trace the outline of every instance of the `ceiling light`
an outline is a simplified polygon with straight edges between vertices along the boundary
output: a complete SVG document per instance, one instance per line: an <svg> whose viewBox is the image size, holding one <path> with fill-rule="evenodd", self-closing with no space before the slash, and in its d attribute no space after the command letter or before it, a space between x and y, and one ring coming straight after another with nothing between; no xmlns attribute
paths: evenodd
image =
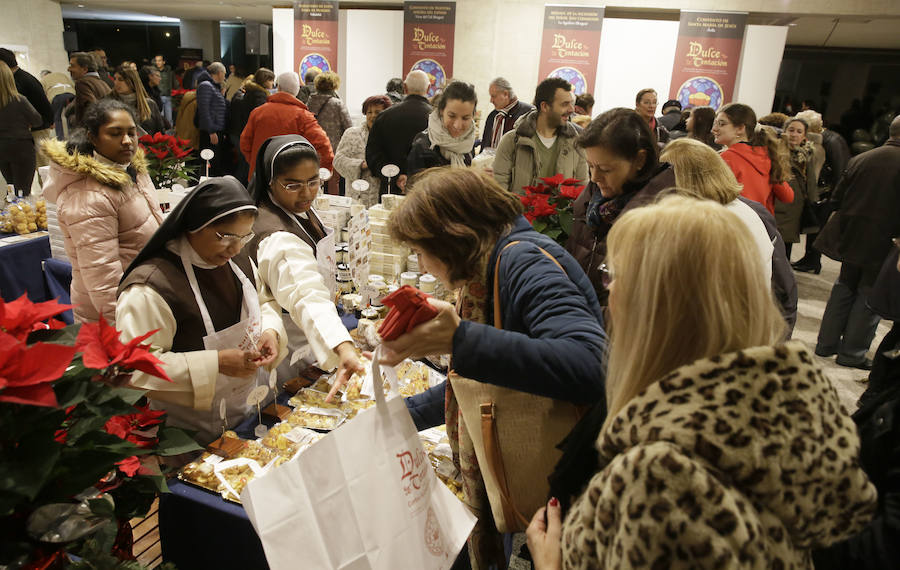
<svg viewBox="0 0 900 570"><path fill-rule="evenodd" d="M236 19L240 20L244 18L241 16L236 16Z"/></svg>
<svg viewBox="0 0 900 570"><path fill-rule="evenodd" d="M165 32L165 37L169 37L171 36L170 32Z"/></svg>
<svg viewBox="0 0 900 570"><path fill-rule="evenodd" d="M77 7L79 8L83 8L86 6L83 4L78 4Z"/></svg>

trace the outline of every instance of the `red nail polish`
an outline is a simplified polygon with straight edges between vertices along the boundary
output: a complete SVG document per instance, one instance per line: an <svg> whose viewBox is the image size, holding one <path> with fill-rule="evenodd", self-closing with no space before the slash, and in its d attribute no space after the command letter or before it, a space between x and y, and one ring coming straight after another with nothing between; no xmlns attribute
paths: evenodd
<svg viewBox="0 0 900 570"><path fill-rule="evenodd" d="M552 497L549 502L550 506L557 507L559 504L558 498Z"/></svg>

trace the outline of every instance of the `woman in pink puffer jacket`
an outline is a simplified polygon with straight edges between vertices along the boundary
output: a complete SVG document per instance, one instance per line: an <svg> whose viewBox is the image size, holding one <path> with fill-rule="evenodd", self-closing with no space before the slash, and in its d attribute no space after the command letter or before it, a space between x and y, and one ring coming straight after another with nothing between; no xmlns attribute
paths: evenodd
<svg viewBox="0 0 900 570"><path fill-rule="evenodd" d="M124 270L136 256L160 225L162 216L143 153L137 146L136 126L130 109L121 102L105 99L93 104L86 113L82 125L85 131L74 133L68 144L55 140L47 140L42 149L51 161L50 179L44 189L45 198L57 204L57 214L66 252L72 263L71 297L76 320L80 322L97 321L100 315L114 325L116 291Z"/></svg>

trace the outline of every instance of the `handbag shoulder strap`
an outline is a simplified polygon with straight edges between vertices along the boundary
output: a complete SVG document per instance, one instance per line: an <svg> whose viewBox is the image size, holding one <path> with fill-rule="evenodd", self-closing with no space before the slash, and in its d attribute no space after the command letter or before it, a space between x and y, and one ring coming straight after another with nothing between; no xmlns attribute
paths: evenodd
<svg viewBox="0 0 900 570"><path fill-rule="evenodd" d="M498 254L495 264L493 282L494 327L502 330L502 318L499 297L499 269L500 259L504 251L510 247L521 242L519 241L512 241L504 246ZM539 250L557 266L563 273L567 275L566 271L561 265L558 260L545 250L537 246Z"/></svg>

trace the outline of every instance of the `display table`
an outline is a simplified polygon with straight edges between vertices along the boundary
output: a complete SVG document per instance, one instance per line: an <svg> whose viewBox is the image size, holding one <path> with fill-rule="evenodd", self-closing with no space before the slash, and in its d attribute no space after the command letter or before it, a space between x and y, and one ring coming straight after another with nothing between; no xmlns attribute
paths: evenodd
<svg viewBox="0 0 900 570"><path fill-rule="evenodd" d="M163 560L175 564L178 568L259 569L268 568L261 543L242 505L226 501L218 495L172 478L168 483L171 494L160 494L159 511L159 531ZM255 439L254 430L259 423L255 414L233 429L242 439ZM357 319L351 314L340 317L349 331L356 327ZM290 394L282 393L276 400L284 406L290 398ZM263 423L270 428L278 421L264 416ZM298 550L298 560L302 559L302 552Z"/></svg>
<svg viewBox="0 0 900 570"><path fill-rule="evenodd" d="M29 299L33 302L42 302L51 298L45 284L42 262L51 257L50 242L47 232L43 231L23 236L4 234L0 238L0 296L7 302L12 301L27 293Z"/></svg>

